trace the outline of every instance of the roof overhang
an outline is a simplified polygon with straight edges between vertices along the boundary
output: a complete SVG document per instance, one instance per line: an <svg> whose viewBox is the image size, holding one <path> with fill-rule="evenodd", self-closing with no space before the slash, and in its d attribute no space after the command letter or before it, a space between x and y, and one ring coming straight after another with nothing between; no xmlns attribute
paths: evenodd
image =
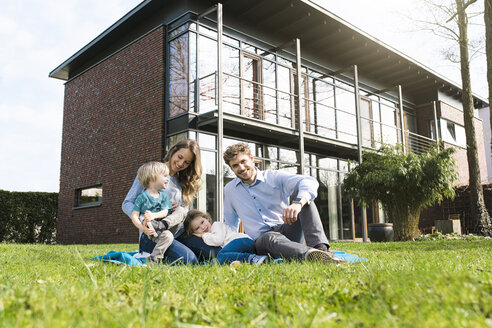
<svg viewBox="0 0 492 328"><path fill-rule="evenodd" d="M285 43L296 38L300 38L302 58L333 71L350 66L357 65L361 82L371 86L377 84L382 90L401 84L404 97L420 104L427 98L435 101L438 91L460 100L462 92L461 86L413 59L364 32L325 9L308 0L292 0L287 2L283 0L222 0L224 25L230 28L261 39L274 47ZM71 71L103 52L108 45L126 36L149 17L168 5L170 1L152 0L145 0L96 38L52 71L48 76L65 80L72 76ZM183 10L196 12L202 8L207 8L218 1L181 0ZM486 99L474 94L474 106L480 108L488 106ZM283 50L295 54L295 48L291 45ZM214 20L214 12L207 17Z"/></svg>

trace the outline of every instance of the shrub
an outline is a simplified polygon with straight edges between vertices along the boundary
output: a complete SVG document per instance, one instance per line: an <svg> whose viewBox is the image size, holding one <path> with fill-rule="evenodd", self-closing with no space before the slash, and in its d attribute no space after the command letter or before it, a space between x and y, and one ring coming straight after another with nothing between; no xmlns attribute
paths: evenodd
<svg viewBox="0 0 492 328"><path fill-rule="evenodd" d="M54 243L55 239L57 216L58 193L32 192L12 192L0 190L0 241L23 243Z"/></svg>
<svg viewBox="0 0 492 328"><path fill-rule="evenodd" d="M357 198L368 204L377 201L381 202L390 222L394 225L396 240L410 240L419 235L418 225L421 209L440 201L445 197L454 197L453 183L457 177L454 160L452 158L453 148L442 149L438 151L433 148L422 154L406 154L402 153L401 146L383 146L379 152L364 152L363 161L346 175L343 185L343 192L350 197Z"/></svg>

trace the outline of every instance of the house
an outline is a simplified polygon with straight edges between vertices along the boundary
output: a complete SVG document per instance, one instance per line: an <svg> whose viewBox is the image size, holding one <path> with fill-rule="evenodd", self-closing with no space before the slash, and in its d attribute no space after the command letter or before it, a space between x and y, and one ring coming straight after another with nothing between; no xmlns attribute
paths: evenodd
<svg viewBox="0 0 492 328"><path fill-rule="evenodd" d="M461 183L467 182L463 121L459 86L409 57L386 45L310 1L302 0L229 0L219 3L204 0L166 1L147 0L140 4L88 44L53 70L49 76L66 81L65 90L58 228L58 243L103 243L136 242L138 233L120 207L140 165L146 161L162 159L168 147L181 138L195 138L201 146L204 169L203 184L195 205L219 220L222 216L222 186L233 176L222 160L222 151L230 144L240 141L248 142L255 151L258 166L312 175L320 181L319 195L316 201L328 236L331 240L366 239L367 222L384 221L384 213L377 205L365 211L341 194L340 184L350 165L360 159L363 150L376 149L383 143L401 143L406 151L421 151L440 138L458 148ZM485 168L481 120L476 118L477 140L482 142L480 157L481 165ZM474 104L477 109L488 106L485 100L475 95Z"/></svg>

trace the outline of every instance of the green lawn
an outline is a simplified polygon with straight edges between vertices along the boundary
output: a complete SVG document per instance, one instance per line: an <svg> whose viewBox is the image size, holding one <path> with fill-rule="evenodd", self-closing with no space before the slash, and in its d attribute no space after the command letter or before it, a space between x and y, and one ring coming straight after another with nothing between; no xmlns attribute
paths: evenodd
<svg viewBox="0 0 492 328"><path fill-rule="evenodd" d="M198 327L202 326L225 327L492 327L492 240L434 241L382 243L334 243L331 247L369 258L369 262L339 266L310 263L288 263L258 266L243 265L234 269L217 265L133 268L92 261L91 257L104 254L110 250L133 251L137 245L113 245L65 246L0 244L0 327Z"/></svg>

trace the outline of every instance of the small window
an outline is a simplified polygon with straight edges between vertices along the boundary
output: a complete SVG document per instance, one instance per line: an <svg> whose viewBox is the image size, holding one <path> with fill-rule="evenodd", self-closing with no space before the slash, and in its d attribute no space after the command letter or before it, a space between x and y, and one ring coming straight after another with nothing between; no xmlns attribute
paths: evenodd
<svg viewBox="0 0 492 328"><path fill-rule="evenodd" d="M452 141L456 143L457 139L456 140L456 135L455 124L451 122L448 121L447 124L448 135L451 137Z"/></svg>
<svg viewBox="0 0 492 328"><path fill-rule="evenodd" d="M441 118L440 123L442 136L441 137L443 141L462 147L466 148L466 136L465 132L464 127L455 123Z"/></svg>
<svg viewBox="0 0 492 328"><path fill-rule="evenodd" d="M99 186L94 186L85 188L77 189L75 197L75 207L84 207L97 206L102 203L102 185L97 185Z"/></svg>

